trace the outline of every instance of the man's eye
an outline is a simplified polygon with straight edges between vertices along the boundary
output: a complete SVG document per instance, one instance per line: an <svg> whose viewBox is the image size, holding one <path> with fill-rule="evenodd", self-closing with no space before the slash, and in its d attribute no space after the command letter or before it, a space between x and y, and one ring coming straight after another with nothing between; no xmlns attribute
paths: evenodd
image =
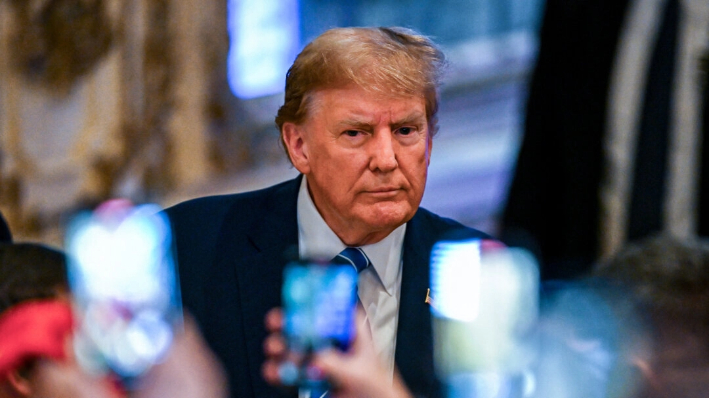
<svg viewBox="0 0 709 398"><path fill-rule="evenodd" d="M351 137L355 137L359 135L360 133L359 131L355 130L348 130L344 132L344 135Z"/></svg>
<svg viewBox="0 0 709 398"><path fill-rule="evenodd" d="M402 127L398 129L399 134L404 135L408 135L412 134L415 130L414 128L410 127Z"/></svg>

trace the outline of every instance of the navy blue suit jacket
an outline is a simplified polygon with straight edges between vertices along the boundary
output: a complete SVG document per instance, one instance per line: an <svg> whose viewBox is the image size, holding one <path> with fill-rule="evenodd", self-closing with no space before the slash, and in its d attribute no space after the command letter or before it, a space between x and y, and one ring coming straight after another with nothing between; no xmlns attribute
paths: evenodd
<svg viewBox="0 0 709 398"><path fill-rule="evenodd" d="M222 362L228 375L232 397L258 397L281 396L285 393L270 386L261 377L261 367L264 361L263 342L266 336L264 317L268 310L281 305L282 271L290 256L297 255L298 237L296 203L301 177L262 190L239 194L199 198L176 205L166 210L173 226L183 303L185 307L197 320L208 343ZM403 269L395 362L406 384L416 396L438 396L438 385L434 375L432 332L429 306L424 302L429 286L429 256L433 244L442 237L455 231L461 237L488 237L484 233L467 228L452 220L440 217L420 208L407 226L404 242Z"/></svg>

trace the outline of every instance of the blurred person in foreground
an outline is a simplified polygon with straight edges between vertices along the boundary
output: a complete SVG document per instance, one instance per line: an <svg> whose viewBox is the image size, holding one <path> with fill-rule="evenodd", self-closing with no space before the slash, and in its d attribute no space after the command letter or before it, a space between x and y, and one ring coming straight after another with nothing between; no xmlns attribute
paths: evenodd
<svg viewBox="0 0 709 398"><path fill-rule="evenodd" d="M640 315L645 317L649 325L648 338L650 353L632 353L629 359L639 370L644 381L634 397L650 398L669 397L697 398L706 396L709 389L709 240L705 238L679 239L665 236L655 236L629 245L610 261L596 270L596 275L625 289L635 298Z"/></svg>
<svg viewBox="0 0 709 398"><path fill-rule="evenodd" d="M233 397L276 396L282 394L262 377L264 329L263 320L269 310L280 306L284 265L293 258L331 260L347 247L361 248L370 265L359 274L358 292L372 333L375 350L381 358L389 381L397 368L408 387L417 395L436 395L437 386L433 368L431 316L425 300L429 282L429 258L432 245L445 234L457 229L470 237L486 238L485 234L418 208L424 192L434 133L437 129L438 91L442 69L445 64L443 53L427 38L404 28L339 28L326 31L303 49L286 75L285 101L275 117L288 158L301 174L297 178L259 191L191 200L167 209L174 232L184 306L194 314L208 342L227 369ZM263 372L268 382L277 382L276 358L270 358Z"/></svg>
<svg viewBox="0 0 709 398"><path fill-rule="evenodd" d="M164 361L151 369L141 380L138 389L128 395L114 379L87 374L75 361L72 348L72 341L75 325L67 276L66 255L59 250L33 243L0 244L0 398L42 397L65 398L118 398L130 395L139 398L168 397L191 397L220 398L226 395L223 372L201 337L193 321L188 317L185 321L184 332L177 333L173 346Z"/></svg>
<svg viewBox="0 0 709 398"><path fill-rule="evenodd" d="M630 398L680 397L685 398L705 397L709 387L709 241L698 239L679 239L666 236L653 236L625 246L616 256L596 268L592 277L574 283L558 284L547 291L540 330L540 358L537 371L537 397Z"/></svg>
<svg viewBox="0 0 709 398"><path fill-rule="evenodd" d="M371 334L364 319L364 314L360 308L357 312L356 330L356 336L350 349L346 352L330 349L316 353L313 358L312 366L328 378L332 388L326 396L334 398L363 398L367 397L388 398L409 398L413 397L401 379L399 374L395 373L393 379L387 374L386 367L374 349ZM265 343L266 350L269 355L276 356L282 355L286 348L275 338L282 330L283 324L282 315L279 308L269 312L266 318L266 327L272 334Z"/></svg>
<svg viewBox="0 0 709 398"><path fill-rule="evenodd" d="M35 396L36 363L42 359L49 359L63 362L68 361L70 356L67 350L73 327L73 321L66 270L66 259L62 252L42 245L29 243L15 244L5 243L0 245L0 397L24 397Z"/></svg>
<svg viewBox="0 0 709 398"><path fill-rule="evenodd" d="M222 398L228 396L224 374L212 352L207 347L193 320L188 317L185 321L184 330L176 335L169 352L164 360L155 365L142 376L137 387L121 395L116 395L115 390L105 383L74 365L55 361L40 360L36 365L32 380L36 397L67 398L114 398L121 396L136 398Z"/></svg>

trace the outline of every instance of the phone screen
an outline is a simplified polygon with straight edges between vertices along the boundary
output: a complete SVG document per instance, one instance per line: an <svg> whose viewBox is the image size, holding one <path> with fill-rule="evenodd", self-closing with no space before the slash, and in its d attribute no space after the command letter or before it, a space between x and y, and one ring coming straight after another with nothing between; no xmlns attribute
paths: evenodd
<svg viewBox="0 0 709 398"><path fill-rule="evenodd" d="M289 263L284 272L284 282L282 293L284 308L284 331L290 355L287 362L291 371L284 375L286 383L301 385L319 382L308 375L308 363L312 353L325 348L335 348L347 351L355 334L354 320L357 297L357 273L351 265L306 263Z"/></svg>
<svg viewBox="0 0 709 398"><path fill-rule="evenodd" d="M538 267L533 255L521 249L504 247L494 241L472 239L437 242L433 248L431 258L431 305L434 339L434 363L437 374L445 384L448 397L491 396L489 391L496 391L495 396L528 396L521 392L531 386L527 377L531 368L535 349L533 336L538 310Z"/></svg>
<svg viewBox="0 0 709 398"><path fill-rule="evenodd" d="M77 214L68 226L66 236L69 282L79 325L74 341L74 349L79 363L85 368L95 373L113 372L126 381L140 375L162 358L172 342L174 328L181 325L182 315L179 290L171 250L171 233L168 220L157 205L134 206L127 201L115 200L103 204L94 211Z"/></svg>

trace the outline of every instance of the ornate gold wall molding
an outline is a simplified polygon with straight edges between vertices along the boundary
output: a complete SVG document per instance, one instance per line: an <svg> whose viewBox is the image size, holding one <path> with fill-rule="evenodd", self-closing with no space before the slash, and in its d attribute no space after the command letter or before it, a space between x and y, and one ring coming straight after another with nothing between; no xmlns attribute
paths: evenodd
<svg viewBox="0 0 709 398"><path fill-rule="evenodd" d="M86 75L108 52L114 37L112 26L106 14L106 0L10 0L15 22L9 36L11 66L31 84L37 84L48 89L47 93L55 95L65 95L79 78Z"/></svg>
<svg viewBox="0 0 709 398"><path fill-rule="evenodd" d="M225 67L218 64L226 58L226 20L214 23L214 18L225 18L226 2L222 0L199 2L188 0L0 0L0 202L0 207L17 238L43 241L60 245L63 218L77 208L117 196L128 197L136 201L160 201L167 193L209 178L214 169L211 156L215 143L209 138L214 109L219 107L219 99L215 100L215 81L225 81ZM224 77L209 76L224 69ZM56 44L50 35L58 35L61 40ZM72 17L60 21L62 15Z"/></svg>

